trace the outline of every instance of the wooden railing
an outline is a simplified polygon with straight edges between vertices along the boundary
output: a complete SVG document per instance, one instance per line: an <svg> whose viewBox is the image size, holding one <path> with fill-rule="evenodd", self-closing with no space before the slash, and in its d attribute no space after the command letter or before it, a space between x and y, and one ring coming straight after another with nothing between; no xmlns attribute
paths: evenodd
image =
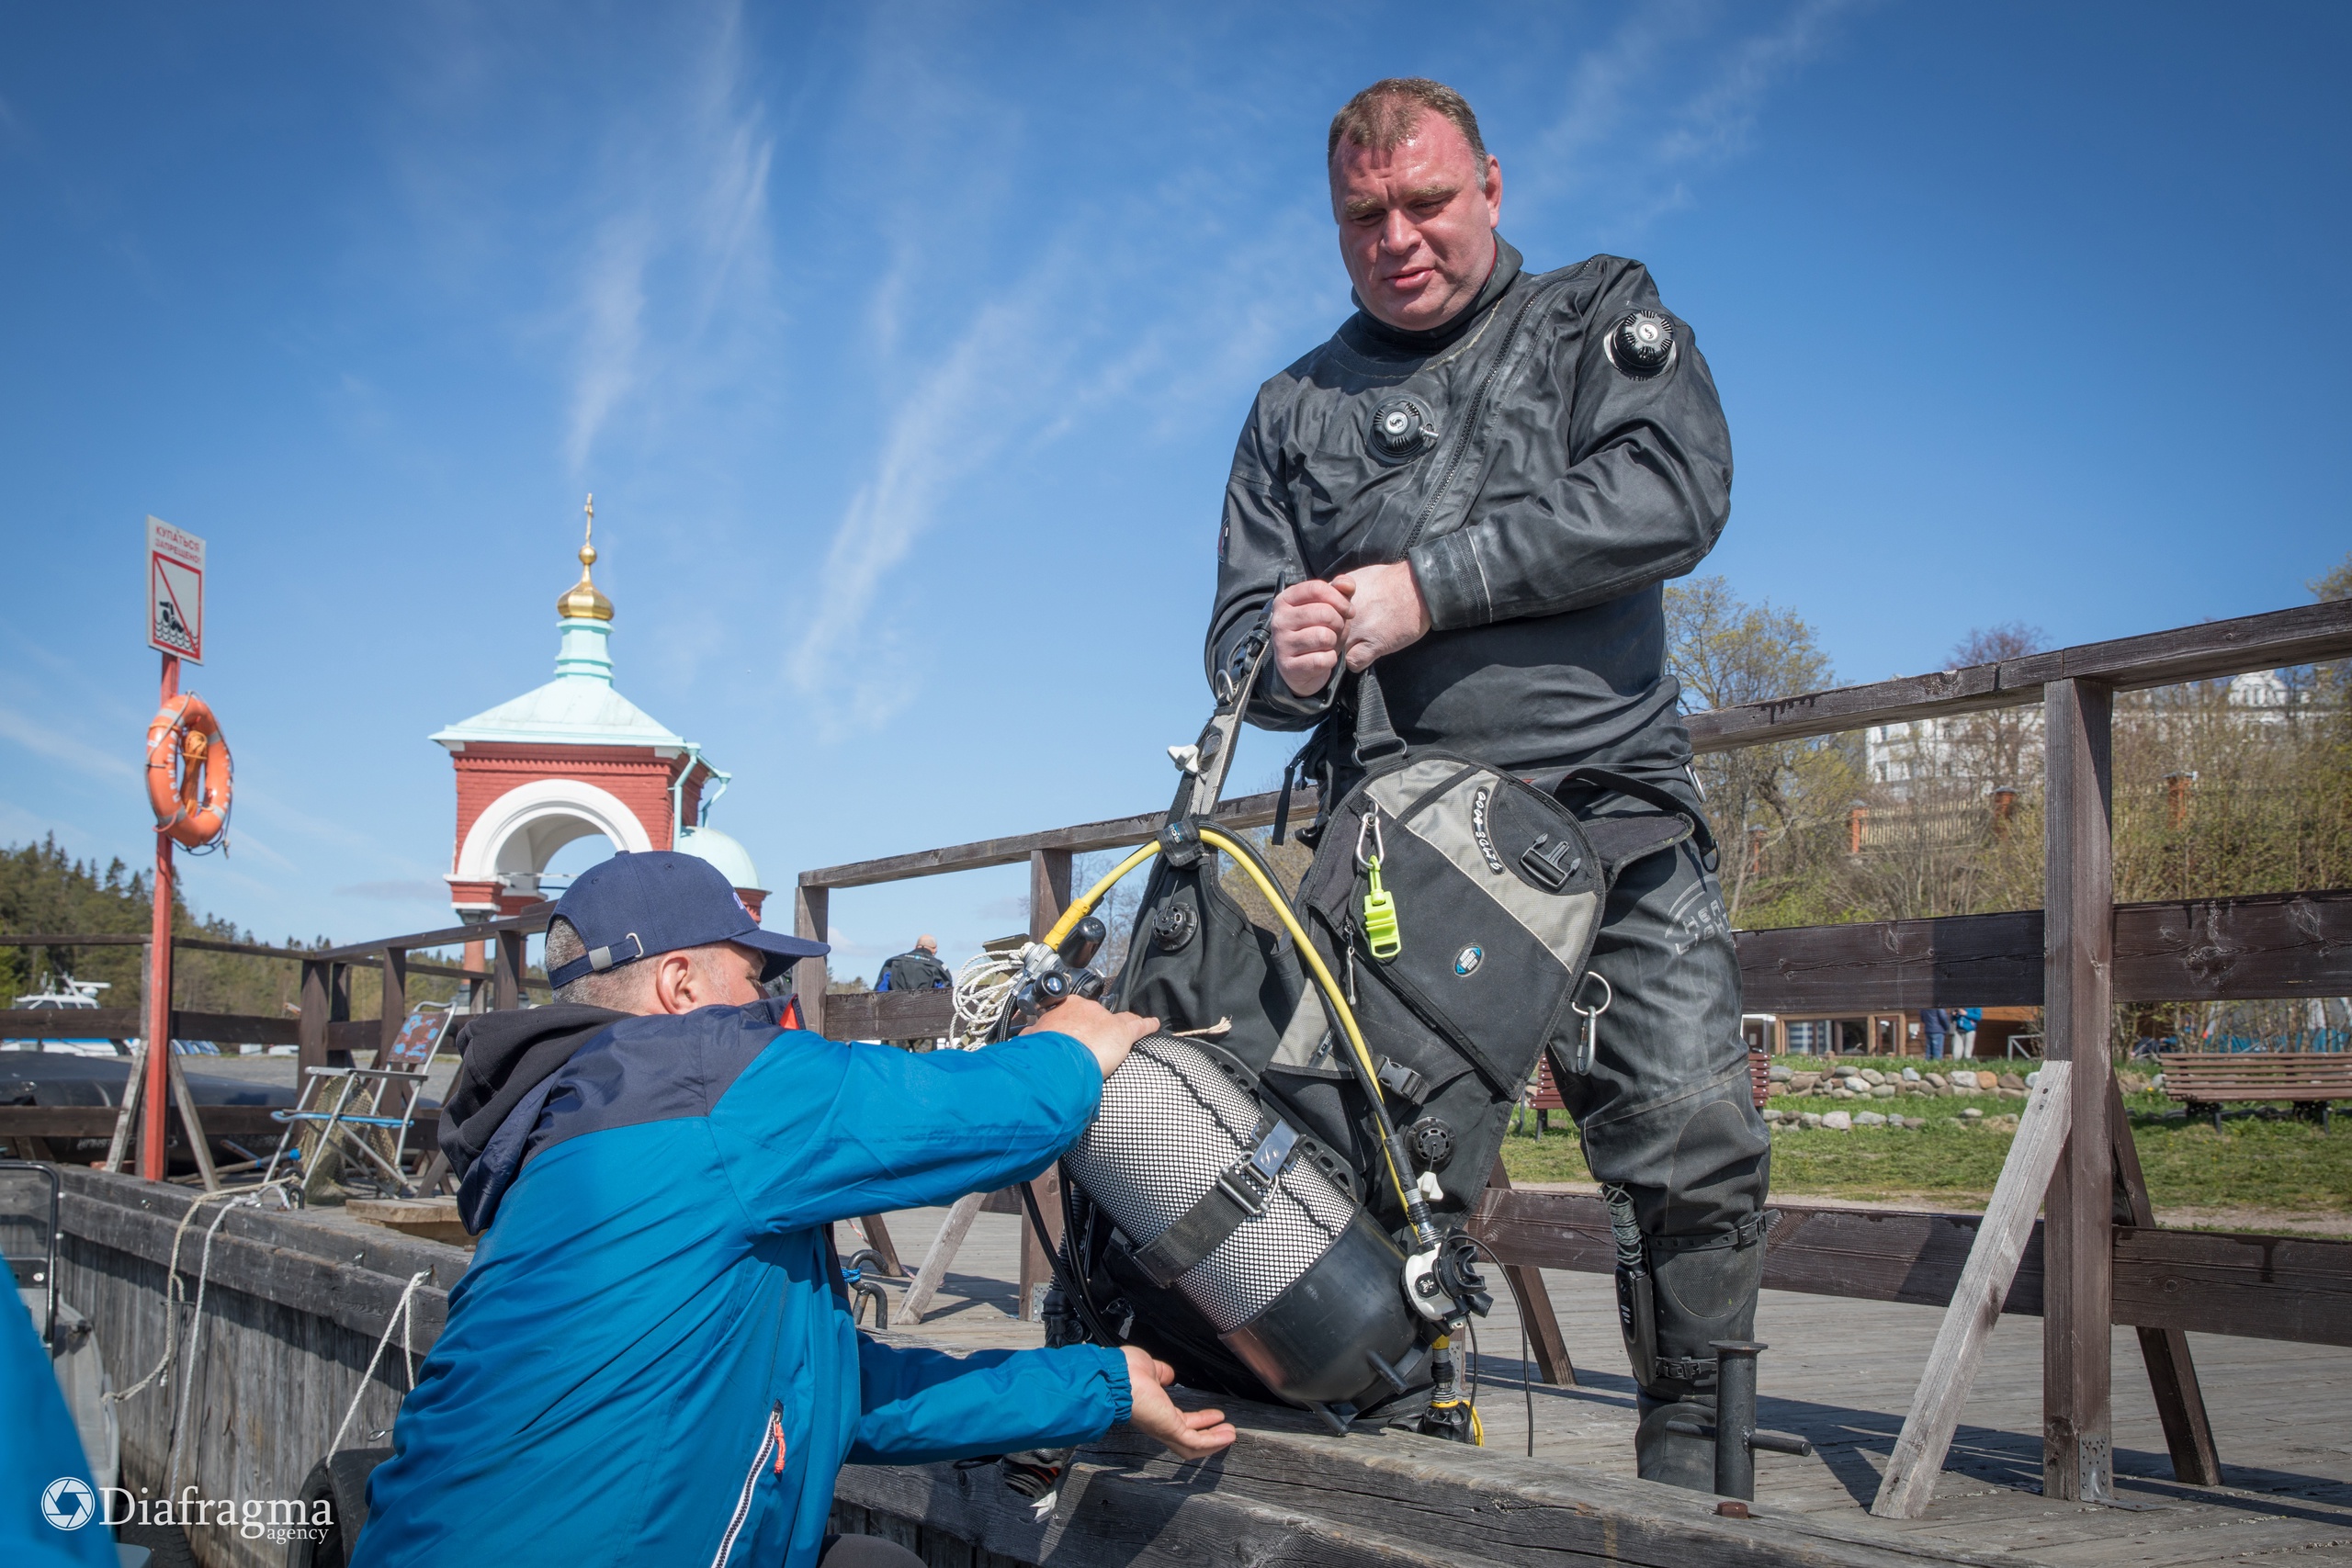
<svg viewBox="0 0 2352 1568"><path fill-rule="evenodd" d="M2039 702L2045 713L2045 908L2034 911L1738 933L1747 1007L1765 1010L2031 1004L2045 1008L2044 1061L2064 1066L2065 1144L2047 1187L2045 1221L2009 1250L1993 1305L2015 1309L2030 1277L2045 1325L2045 1490L2053 1497L2104 1496L2109 1484L2111 1325L2137 1325L2182 1479L2219 1478L2183 1326L2352 1344L2351 1247L2302 1247L2297 1269L2280 1271L2257 1261L2302 1245L2284 1236L2190 1242L2114 1219L2118 1196L2139 1216L2147 1203L2113 1087L2108 1039L2112 1001L2253 999L2352 994L2352 891L2330 890L2118 907L2112 903L2111 728L2113 694L2352 657L2352 602L2338 601L1690 716L1691 743L1701 753ZM795 931L822 940L832 890L1028 861L1032 933L1042 933L1069 904L1073 855L1143 843L1159 828L1161 813L1150 813L807 871L796 886ZM1893 1214L1887 1226L1845 1225L1854 1265L1815 1270L1804 1287L1877 1299L1951 1300L1957 1272L1919 1296L1885 1295L1877 1280L1914 1278L1930 1240L1967 1232L1962 1260L1974 1248L1975 1224L1946 1216ZM1569 1195L1489 1191L1485 1224L1507 1264L1607 1268L1603 1248ZM947 1033L945 997L825 996L823 960L804 960L799 987L810 1024L837 1038L898 1038ZM1959 1336L1958 1361L1930 1369L1913 1423L1958 1416L1949 1387L1973 1377L1978 1331ZM1271 821L1276 800L1263 794L1226 803L1216 817L1236 829ZM2235 1305L2209 1312L2144 1305L2172 1292L2213 1290ZM2258 1263L2200 1276L2187 1255L2201 1249ZM2030 1220L2045 1197L2037 1190L1996 1208ZM1024 1250L1024 1302L1041 1254L1035 1237Z"/></svg>

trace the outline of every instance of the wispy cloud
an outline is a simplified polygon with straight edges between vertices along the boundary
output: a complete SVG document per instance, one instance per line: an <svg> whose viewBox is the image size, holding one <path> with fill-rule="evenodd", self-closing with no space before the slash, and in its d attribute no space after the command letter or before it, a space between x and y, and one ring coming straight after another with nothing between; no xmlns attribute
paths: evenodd
<svg viewBox="0 0 2352 1568"><path fill-rule="evenodd" d="M1691 200L1690 180L1746 152L1770 95L1826 44L1838 21L1872 0L1802 0L1775 11L1746 7L1725 10L1704 0L1671 0L1634 8L1604 42L1580 55L1567 73L1565 108L1535 143L1533 158L1506 165L1508 198L1525 209L1607 190L1613 206L1601 216L1613 231L1629 233ZM1679 94L1660 98L1660 82L1689 84Z"/></svg>
<svg viewBox="0 0 2352 1568"><path fill-rule="evenodd" d="M143 772L136 752L127 755L100 749L15 710L0 706L0 737L30 751L95 777L119 781L137 780Z"/></svg>
<svg viewBox="0 0 2352 1568"><path fill-rule="evenodd" d="M744 79L744 17L740 3L713 9L688 71L618 129L592 204L602 210L572 286L576 344L569 389L566 454L575 476L584 474L616 416L627 408L659 424L668 405L708 389L712 363L730 360L744 344L740 327L770 312L767 195L775 147L766 110Z"/></svg>

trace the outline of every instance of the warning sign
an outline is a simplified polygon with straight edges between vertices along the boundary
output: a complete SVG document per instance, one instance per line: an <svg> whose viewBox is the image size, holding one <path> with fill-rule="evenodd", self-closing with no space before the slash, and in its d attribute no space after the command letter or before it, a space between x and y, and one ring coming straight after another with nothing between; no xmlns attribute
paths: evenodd
<svg viewBox="0 0 2352 1568"><path fill-rule="evenodd" d="M147 519L147 568L151 647L200 664L203 659L203 600L206 541L150 515Z"/></svg>

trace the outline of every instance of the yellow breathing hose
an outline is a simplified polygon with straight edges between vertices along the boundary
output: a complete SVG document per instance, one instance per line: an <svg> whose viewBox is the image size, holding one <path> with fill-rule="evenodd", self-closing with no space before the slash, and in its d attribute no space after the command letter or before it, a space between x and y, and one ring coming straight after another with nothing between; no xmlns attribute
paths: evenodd
<svg viewBox="0 0 2352 1568"><path fill-rule="evenodd" d="M1221 830L1202 825L1198 833L1204 843L1225 851L1253 881L1294 941L1294 945L1338 1016L1351 1047L1362 1066L1369 1093L1377 1093L1378 1074L1350 1004L1311 941L1290 909L1289 902L1259 867L1251 852ZM1156 840L1136 849L1064 911L1044 940L1046 946L1057 948L1072 930L1121 878L1160 851ZM1396 1166L1388 1139L1381 1140L1382 1160L1408 1215L1417 1208L1418 1193ZM1385 1108L1374 1105L1381 1122L1385 1122Z"/></svg>

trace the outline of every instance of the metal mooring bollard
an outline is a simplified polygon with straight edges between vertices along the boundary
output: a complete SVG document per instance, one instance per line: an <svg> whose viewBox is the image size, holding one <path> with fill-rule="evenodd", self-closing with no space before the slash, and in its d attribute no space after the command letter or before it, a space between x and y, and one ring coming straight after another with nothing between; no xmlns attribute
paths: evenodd
<svg viewBox="0 0 2352 1568"><path fill-rule="evenodd" d="M1759 1450L1805 1457L1814 1452L1808 1440L1788 1434L1758 1430L1756 1427L1758 1357L1768 1346L1753 1341L1710 1342L1718 1358L1716 1424L1711 1428L1675 1423L1671 1429L1713 1438L1715 1444L1715 1494L1747 1502L1754 1498L1754 1454Z"/></svg>
<svg viewBox="0 0 2352 1568"><path fill-rule="evenodd" d="M1717 1341L1710 1346L1717 1354L1717 1413L1715 1427L1715 1494L1747 1501L1754 1498L1754 1450L1758 1354L1768 1347L1754 1341Z"/></svg>

